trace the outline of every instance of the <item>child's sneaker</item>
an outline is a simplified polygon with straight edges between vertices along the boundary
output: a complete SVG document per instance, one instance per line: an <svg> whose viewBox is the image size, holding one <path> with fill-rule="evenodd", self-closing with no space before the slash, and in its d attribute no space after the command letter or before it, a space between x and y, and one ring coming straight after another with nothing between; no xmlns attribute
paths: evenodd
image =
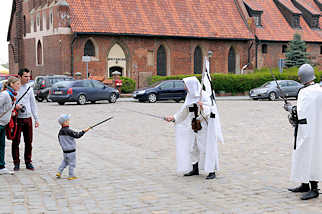
<svg viewBox="0 0 322 214"><path fill-rule="evenodd" d="M61 178L61 173L59 172L56 173L56 178Z"/></svg>
<svg viewBox="0 0 322 214"><path fill-rule="evenodd" d="M9 171L7 168L3 168L1 169L0 170L0 174L9 174L13 175L15 173L13 171Z"/></svg>
<svg viewBox="0 0 322 214"><path fill-rule="evenodd" d="M78 178L75 176L71 177L69 177L68 180L74 180Z"/></svg>

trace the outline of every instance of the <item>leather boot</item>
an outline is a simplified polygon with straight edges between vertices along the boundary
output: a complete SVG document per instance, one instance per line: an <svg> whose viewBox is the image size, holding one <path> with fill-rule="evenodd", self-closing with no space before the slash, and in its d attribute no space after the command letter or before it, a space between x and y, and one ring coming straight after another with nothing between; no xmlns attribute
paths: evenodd
<svg viewBox="0 0 322 214"><path fill-rule="evenodd" d="M303 200L307 200L319 197L319 195L318 182L314 181L310 181L311 186L311 190L303 195L301 198Z"/></svg>
<svg viewBox="0 0 322 214"><path fill-rule="evenodd" d="M188 173L184 174L184 176L188 176L199 175L199 173L198 162L195 164L193 164L193 170Z"/></svg>
<svg viewBox="0 0 322 214"><path fill-rule="evenodd" d="M207 175L206 179L212 179L216 178L216 176L215 172L210 172L208 176Z"/></svg>
<svg viewBox="0 0 322 214"><path fill-rule="evenodd" d="M305 192L309 192L310 190L309 184L307 183L302 183L299 187L293 188L289 188L288 190L295 193L302 192L300 193Z"/></svg>

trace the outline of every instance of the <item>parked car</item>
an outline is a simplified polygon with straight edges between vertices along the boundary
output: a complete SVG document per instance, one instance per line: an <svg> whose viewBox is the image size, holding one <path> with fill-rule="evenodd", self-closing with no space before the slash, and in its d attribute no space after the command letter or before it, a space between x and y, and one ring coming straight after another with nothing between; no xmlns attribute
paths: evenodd
<svg viewBox="0 0 322 214"><path fill-rule="evenodd" d="M54 102L58 102L61 106L66 102L76 102L81 105L85 104L88 100L92 103L101 100L107 100L111 103L115 103L119 96L119 91L104 84L96 80L77 80L73 81L62 81L55 84L50 88L48 99Z"/></svg>
<svg viewBox="0 0 322 214"><path fill-rule="evenodd" d="M133 94L133 98L137 99L141 102L148 101L151 103L153 103L160 100L175 100L176 102L180 102L180 101L185 99L186 95L186 92L184 88L184 82L181 80L167 80L155 84L150 87L136 90Z"/></svg>
<svg viewBox="0 0 322 214"><path fill-rule="evenodd" d="M270 81L257 88L253 89L250 90L249 95L253 100L261 99L277 100L280 96L293 97L297 97L298 92L301 87L303 87L303 85L295 81L291 80L277 80L278 83L283 93L282 95L279 90L275 81Z"/></svg>
<svg viewBox="0 0 322 214"><path fill-rule="evenodd" d="M47 100L48 102L48 96L50 87L54 84L61 81L69 80L73 80L73 78L69 76L63 75L54 75L50 76L37 76L35 80L34 87L34 91L35 97L37 101L42 102L43 100Z"/></svg>

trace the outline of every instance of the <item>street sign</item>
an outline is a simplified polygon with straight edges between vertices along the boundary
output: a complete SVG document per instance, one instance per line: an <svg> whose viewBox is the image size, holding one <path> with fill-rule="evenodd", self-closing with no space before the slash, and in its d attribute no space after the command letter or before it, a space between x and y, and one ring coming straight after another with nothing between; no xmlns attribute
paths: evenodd
<svg viewBox="0 0 322 214"><path fill-rule="evenodd" d="M85 62L90 62L91 60L91 56L82 56L82 61Z"/></svg>
<svg viewBox="0 0 322 214"><path fill-rule="evenodd" d="M282 73L283 71L283 70L285 63L285 59L279 59L278 64L279 68L279 72Z"/></svg>

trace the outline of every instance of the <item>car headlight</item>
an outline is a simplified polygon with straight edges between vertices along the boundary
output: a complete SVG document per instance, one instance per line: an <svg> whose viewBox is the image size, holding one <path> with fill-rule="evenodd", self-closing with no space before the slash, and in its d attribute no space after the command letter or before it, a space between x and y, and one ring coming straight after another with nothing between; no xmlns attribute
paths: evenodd
<svg viewBox="0 0 322 214"><path fill-rule="evenodd" d="M136 93L138 94L144 94L145 92L145 90L141 90Z"/></svg>

